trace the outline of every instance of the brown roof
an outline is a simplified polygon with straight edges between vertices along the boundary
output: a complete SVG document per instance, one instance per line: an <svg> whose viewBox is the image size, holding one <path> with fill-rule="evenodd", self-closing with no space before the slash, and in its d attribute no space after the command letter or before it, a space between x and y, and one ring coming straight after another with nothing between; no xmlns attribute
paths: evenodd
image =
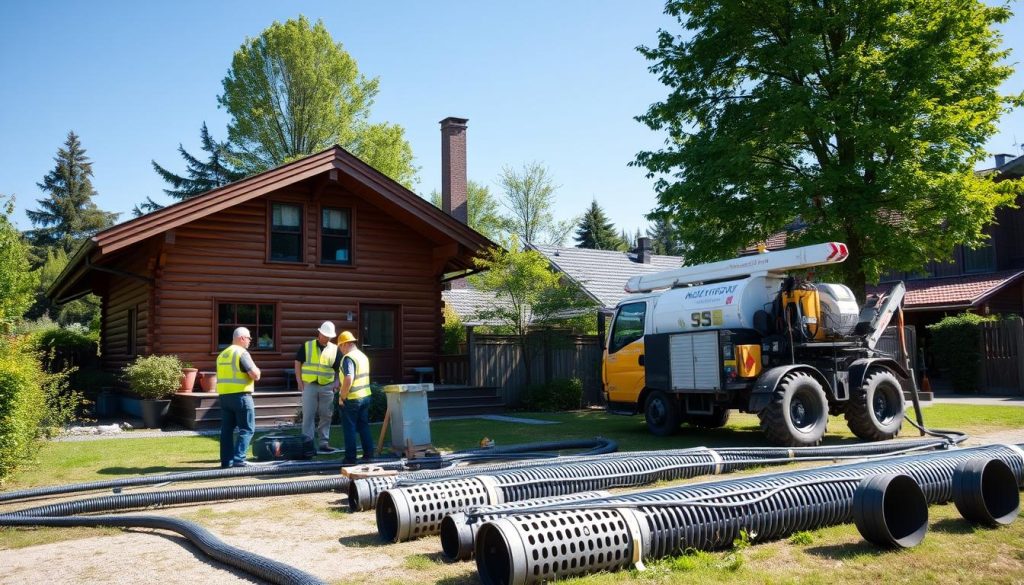
<svg viewBox="0 0 1024 585"><path fill-rule="evenodd" d="M494 244L484 236L441 210L338 146L323 151L213 190L101 231L85 242L76 252L48 291L52 299L82 292L82 278L94 265L102 262L115 252L124 250L149 238L293 184L308 180L323 181L339 180L355 189L366 199L436 243L454 246L453 260L448 269L453 271L473 269L472 256Z"/></svg>
<svg viewBox="0 0 1024 585"><path fill-rule="evenodd" d="M904 303L906 311L920 311L944 308L968 308L976 305L1003 288L1016 282L1024 273L1021 269L998 272L954 277L905 281L907 292ZM876 294L889 291L886 285L868 286L866 292Z"/></svg>

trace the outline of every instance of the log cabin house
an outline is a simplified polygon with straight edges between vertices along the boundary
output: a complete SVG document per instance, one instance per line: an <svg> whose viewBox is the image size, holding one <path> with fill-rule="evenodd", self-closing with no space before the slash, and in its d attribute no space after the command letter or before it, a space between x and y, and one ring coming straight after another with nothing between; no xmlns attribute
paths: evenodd
<svg viewBox="0 0 1024 585"><path fill-rule="evenodd" d="M326 320L332 320L339 330L352 330L371 362L374 382L416 381L415 368L433 367L439 350L442 313L441 292L447 281L473 271L473 258L493 243L466 225L465 119L447 118L442 121L443 211L336 146L99 232L80 247L48 293L59 304L93 292L101 298L101 350L104 369L115 372L138 355L173 354L203 370L214 370L216 354L229 343L233 328L246 325L254 334L250 351L264 375L257 389L287 388L296 349Z"/></svg>

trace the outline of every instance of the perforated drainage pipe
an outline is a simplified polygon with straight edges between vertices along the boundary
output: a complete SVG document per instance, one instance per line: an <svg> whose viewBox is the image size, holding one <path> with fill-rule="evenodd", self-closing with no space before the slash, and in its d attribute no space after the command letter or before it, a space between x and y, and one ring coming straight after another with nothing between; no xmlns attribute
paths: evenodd
<svg viewBox="0 0 1024 585"><path fill-rule="evenodd" d="M854 490L862 479L879 474L905 474L918 483L928 502L944 502L952 497L953 472L961 462L973 459L999 459L1011 469L1018 487L1024 477L1024 452L1017 446L993 445L974 448L732 479L641 492L572 505L536 506L483 523L477 535L475 555L479 574L483 584L521 585L601 571L614 571L652 559L680 553L689 548L708 550L729 546L744 529L755 542L777 538L796 532L851 521Z"/></svg>
<svg viewBox="0 0 1024 585"><path fill-rule="evenodd" d="M465 513L461 512L448 515L441 522L440 536L444 556L451 561L472 559L476 534L482 522L499 517L496 513L523 508L529 506L561 503L602 498L611 495L606 491L593 491L548 498L543 498L494 506L484 506L474 510L476 514L473 518L469 518Z"/></svg>
<svg viewBox="0 0 1024 585"><path fill-rule="evenodd" d="M444 516L473 507L564 495L585 491L639 486L655 482L715 474L747 467L801 460L872 456L915 449L930 449L946 445L948 441L932 439L851 446L843 448L778 449L712 449L700 448L675 451L628 453L565 462L499 470L467 477L443 478L392 487L381 492L376 501L377 532L383 541L396 542L437 534ZM366 492L357 493L362 485L372 489L387 483L370 481L362 484L358 480L350 486L350 502L366 496Z"/></svg>

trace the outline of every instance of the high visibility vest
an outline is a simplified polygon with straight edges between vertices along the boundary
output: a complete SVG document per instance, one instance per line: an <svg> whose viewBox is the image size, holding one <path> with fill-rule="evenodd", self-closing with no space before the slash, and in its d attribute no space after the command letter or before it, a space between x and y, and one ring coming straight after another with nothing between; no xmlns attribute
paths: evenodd
<svg viewBox="0 0 1024 585"><path fill-rule="evenodd" d="M336 359L338 348L335 344L328 342L322 352L315 339L305 342L305 361L302 366L302 381L308 383L315 382L321 385L331 384L335 379L333 365Z"/></svg>
<svg viewBox="0 0 1024 585"><path fill-rule="evenodd" d="M247 392L254 392L254 381L242 370L240 360L245 350L239 346L231 344L218 355L217 362L217 381L216 390L218 394L229 394Z"/></svg>
<svg viewBox="0 0 1024 585"><path fill-rule="evenodd" d="M346 399L357 399L370 396L371 392L369 375L370 371L369 361L366 355L362 353L359 349L355 348L343 357L353 359L355 367L354 379L348 395Z"/></svg>

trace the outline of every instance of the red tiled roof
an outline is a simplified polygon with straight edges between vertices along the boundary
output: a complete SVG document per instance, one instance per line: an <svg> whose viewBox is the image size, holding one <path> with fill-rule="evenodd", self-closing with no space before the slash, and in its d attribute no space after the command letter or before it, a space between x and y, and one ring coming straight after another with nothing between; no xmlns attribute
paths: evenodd
<svg viewBox="0 0 1024 585"><path fill-rule="evenodd" d="M904 305L907 311L922 310L941 307L966 307L974 306L985 298L1018 280L1024 273L1021 269L947 278L911 280L905 282L907 289ZM867 293L874 294L888 292L888 285L867 286Z"/></svg>

